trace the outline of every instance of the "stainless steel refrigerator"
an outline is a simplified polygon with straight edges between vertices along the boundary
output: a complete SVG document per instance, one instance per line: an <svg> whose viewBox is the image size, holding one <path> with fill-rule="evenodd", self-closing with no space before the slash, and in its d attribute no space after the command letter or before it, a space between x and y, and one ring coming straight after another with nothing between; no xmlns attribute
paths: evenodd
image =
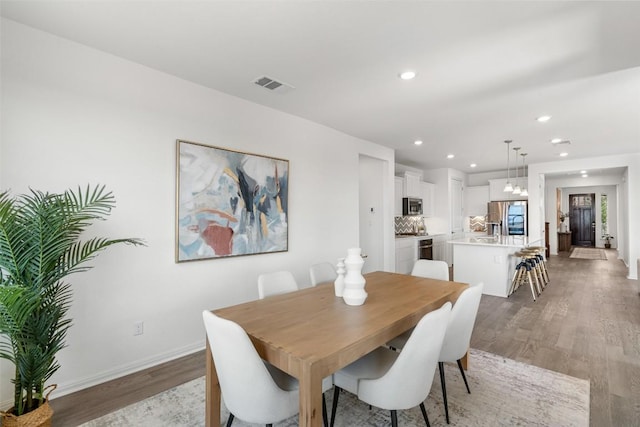
<svg viewBox="0 0 640 427"><path fill-rule="evenodd" d="M524 236L528 235L527 201L502 201L498 202L488 202L487 228L490 232L498 228L501 235L515 235ZM491 227L492 223L496 226Z"/></svg>

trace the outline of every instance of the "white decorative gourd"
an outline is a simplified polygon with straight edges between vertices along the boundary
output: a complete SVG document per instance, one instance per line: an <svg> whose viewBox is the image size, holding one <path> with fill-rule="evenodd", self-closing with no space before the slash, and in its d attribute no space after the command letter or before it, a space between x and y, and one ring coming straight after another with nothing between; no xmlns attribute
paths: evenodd
<svg viewBox="0 0 640 427"><path fill-rule="evenodd" d="M335 294L336 297L343 297L344 285L344 278L346 270L345 269L344 258L339 258L336 268L337 273L337 277L334 282Z"/></svg>
<svg viewBox="0 0 640 427"><path fill-rule="evenodd" d="M344 285L343 298L346 304L354 306L361 305L364 303L368 295L364 289L365 285L365 279L361 273L364 262L361 256L361 248L352 248L348 250L348 255L344 262L346 269L346 274L344 278Z"/></svg>

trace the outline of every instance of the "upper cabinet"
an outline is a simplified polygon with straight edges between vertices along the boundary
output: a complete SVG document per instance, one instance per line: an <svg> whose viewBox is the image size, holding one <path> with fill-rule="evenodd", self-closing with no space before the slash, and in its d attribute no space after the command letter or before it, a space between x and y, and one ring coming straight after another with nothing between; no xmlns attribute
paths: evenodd
<svg viewBox="0 0 640 427"><path fill-rule="evenodd" d="M483 216L487 214L487 204L490 200L489 191L489 185L482 186L473 186L465 188L465 216Z"/></svg>
<svg viewBox="0 0 640 427"><path fill-rule="evenodd" d="M434 217L434 205L435 185L427 182L423 182L420 175L416 173L406 172L403 177L396 176L394 182L394 216L402 216L402 197L409 197L422 199L423 203L423 217Z"/></svg>
<svg viewBox="0 0 640 427"><path fill-rule="evenodd" d="M489 180L489 191L490 201L515 200L527 200L529 197L523 197L520 195L515 195L509 192L505 192L503 191L507 181L506 177L505 179L495 179ZM524 180L521 176L520 181L521 185L526 182L526 177ZM509 179L514 186L515 184L515 178Z"/></svg>
<svg viewBox="0 0 640 427"><path fill-rule="evenodd" d="M404 174L404 197L422 198L421 187L421 183L422 177L420 174L406 171Z"/></svg>

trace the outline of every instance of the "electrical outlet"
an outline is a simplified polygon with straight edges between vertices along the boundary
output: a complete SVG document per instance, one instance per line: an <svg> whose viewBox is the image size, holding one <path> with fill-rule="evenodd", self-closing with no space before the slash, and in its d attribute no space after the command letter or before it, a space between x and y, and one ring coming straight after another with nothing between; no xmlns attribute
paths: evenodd
<svg viewBox="0 0 640 427"><path fill-rule="evenodd" d="M135 336L142 335L144 332L144 322L142 321L137 321L139 322L134 322L133 327L133 335Z"/></svg>

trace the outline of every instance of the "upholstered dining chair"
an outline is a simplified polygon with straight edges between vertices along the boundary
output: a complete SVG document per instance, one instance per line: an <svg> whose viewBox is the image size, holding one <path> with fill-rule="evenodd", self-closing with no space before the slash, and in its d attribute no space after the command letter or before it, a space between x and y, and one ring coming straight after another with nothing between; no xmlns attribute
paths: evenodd
<svg viewBox="0 0 640 427"><path fill-rule="evenodd" d="M258 279L258 288L259 298L263 299L270 296L295 291L299 289L295 279L292 273L288 271L278 271L276 272L259 274Z"/></svg>
<svg viewBox="0 0 640 427"><path fill-rule="evenodd" d="M420 259L416 261L412 270L411 275L426 278L449 281L449 267L446 261ZM412 332L412 328L390 341L387 345L393 349L401 349L409 338Z"/></svg>
<svg viewBox="0 0 640 427"><path fill-rule="evenodd" d="M457 362L460 371L469 394L471 392L460 360L469 350L471 336L478 310L483 288L483 283L472 285L463 291L458 298L453 307L449 321L441 352L439 356L438 365L440 376L447 423L449 423L449 417L445 378L444 373L444 362ZM403 351L406 344L405 333L391 341L388 346Z"/></svg>
<svg viewBox="0 0 640 427"><path fill-rule="evenodd" d="M219 317L208 311L203 311L203 318L224 401L231 414L226 425L230 427L235 416L247 422L264 424L268 425L288 418L299 412L298 402L299 396L298 390L285 390L279 387L271 372L257 353L245 331L236 323Z"/></svg>
<svg viewBox="0 0 640 427"><path fill-rule="evenodd" d="M324 262L320 263L311 265L309 272L311 282L311 286L315 286L320 283L329 282L333 282L336 280L337 276L336 268L332 264L328 262Z"/></svg>
<svg viewBox="0 0 640 427"><path fill-rule="evenodd" d="M411 275L416 276L435 279L449 281L449 268L447 262L438 260L429 260L421 259L416 261L412 270Z"/></svg>
<svg viewBox="0 0 640 427"><path fill-rule="evenodd" d="M299 389L297 380L261 359L245 331L236 323L219 317L209 311L203 311L203 319L223 398L230 413L227 423L227 427L231 426L235 416L246 422L264 424L269 427L274 423L289 418L299 412ZM323 393L332 387L332 376L323 379ZM327 425L326 403L323 396L323 418L325 426Z"/></svg>
<svg viewBox="0 0 640 427"><path fill-rule="evenodd" d="M439 309L426 314L417 324L403 351L398 353L385 347L380 347L349 365L334 374L334 392L333 407L330 426L333 427L340 390L343 389L357 395L359 399L370 405L390 411L392 427L397 427L397 411L420 406L426 425L430 426L424 403L429 393L451 310L451 303L447 302Z"/></svg>
<svg viewBox="0 0 640 427"><path fill-rule="evenodd" d="M444 362L457 362L461 374L468 392L470 395L470 389L461 362L461 358L468 352L470 345L470 341L476 318L482 294L483 287L483 283L481 282L471 286L461 293L456 301L452 310L440 355L438 365L440 374L446 420L449 425L449 417L444 368Z"/></svg>

